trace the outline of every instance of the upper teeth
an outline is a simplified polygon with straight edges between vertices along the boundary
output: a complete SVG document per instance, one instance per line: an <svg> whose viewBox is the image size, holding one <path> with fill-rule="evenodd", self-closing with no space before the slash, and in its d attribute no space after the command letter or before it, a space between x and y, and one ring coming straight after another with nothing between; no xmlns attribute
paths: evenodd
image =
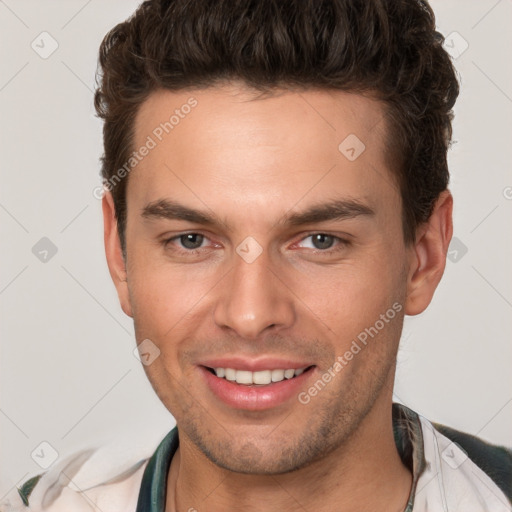
<svg viewBox="0 0 512 512"><path fill-rule="evenodd" d="M281 381L285 379L290 379L303 373L306 368L294 369L279 369L258 371L254 372L242 370L237 370L230 368L216 368L214 369L217 376L241 384L249 385L256 384L263 385Z"/></svg>

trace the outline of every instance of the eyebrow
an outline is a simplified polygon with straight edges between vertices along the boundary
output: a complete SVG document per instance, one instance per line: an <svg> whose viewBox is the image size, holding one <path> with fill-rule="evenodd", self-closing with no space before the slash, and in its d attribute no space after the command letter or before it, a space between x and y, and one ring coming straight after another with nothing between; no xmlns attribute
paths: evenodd
<svg viewBox="0 0 512 512"><path fill-rule="evenodd" d="M287 224L291 226L298 226L306 224L323 222L333 220L341 220L354 218L360 216L365 216L370 217L375 215L374 210L369 206L357 200L351 199L338 199L317 205L313 205L304 211L290 214L282 219L278 224Z"/></svg>
<svg viewBox="0 0 512 512"><path fill-rule="evenodd" d="M222 222L212 214L187 207L175 201L164 199L160 199L146 205L142 210L141 216L148 219L156 219L179 220L187 221L195 223L209 225L226 224Z"/></svg>
<svg viewBox="0 0 512 512"><path fill-rule="evenodd" d="M312 206L303 211L291 213L283 216L276 224L282 226L299 226L307 224L324 222L332 220L340 220L349 219L361 216L370 217L375 215L375 211L369 206L355 199L339 199ZM229 227L228 223L222 220L212 213L191 208L169 199L160 199L147 204L142 210L142 217L150 220L155 219L180 220L209 226L221 225L225 227Z"/></svg>

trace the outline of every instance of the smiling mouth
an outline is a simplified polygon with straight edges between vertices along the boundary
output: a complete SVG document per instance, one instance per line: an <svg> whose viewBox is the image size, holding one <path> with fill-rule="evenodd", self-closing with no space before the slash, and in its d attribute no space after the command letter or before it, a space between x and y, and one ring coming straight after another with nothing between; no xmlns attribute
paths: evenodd
<svg viewBox="0 0 512 512"><path fill-rule="evenodd" d="M295 369L279 369L255 371L239 370L231 368L216 368L204 367L211 373L217 377L237 384L248 386L265 386L292 379L312 370L314 365Z"/></svg>

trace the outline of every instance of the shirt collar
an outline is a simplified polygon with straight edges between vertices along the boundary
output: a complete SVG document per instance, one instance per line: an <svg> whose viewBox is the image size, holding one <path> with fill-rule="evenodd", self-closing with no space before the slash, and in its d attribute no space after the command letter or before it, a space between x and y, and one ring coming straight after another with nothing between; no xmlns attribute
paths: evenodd
<svg viewBox="0 0 512 512"><path fill-rule="evenodd" d="M398 451L403 462L413 474L413 480L410 495L404 512L412 512L414 504L414 498L418 480L426 465L424 451L423 435L419 416L412 410L400 404L394 403L392 407L393 429L395 441ZM139 494L136 512L165 512L167 479L171 461L179 445L178 430L176 426L166 436L159 445L146 466L142 480Z"/></svg>
<svg viewBox="0 0 512 512"><path fill-rule="evenodd" d="M149 460L144 472L141 484L138 500L136 512L165 512L167 479L171 461L179 445L178 430L175 426L166 436L159 445L153 455Z"/></svg>

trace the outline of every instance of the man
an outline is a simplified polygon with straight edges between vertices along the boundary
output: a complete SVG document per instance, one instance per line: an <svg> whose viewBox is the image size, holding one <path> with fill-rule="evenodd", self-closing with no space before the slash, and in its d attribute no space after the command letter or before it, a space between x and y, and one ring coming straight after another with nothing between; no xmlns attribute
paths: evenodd
<svg viewBox="0 0 512 512"><path fill-rule="evenodd" d="M396 361L404 315L417 315L427 308L443 273L452 230L452 197L448 189L446 154L451 135L452 109L459 89L428 3L414 0L357 2L348 0L162 1L145 1L130 20L115 27L104 39L100 52L101 77L95 100L98 113L104 120L103 205L107 262L124 312L134 319L137 342L149 381L177 424L150 458L91 489L76 489L67 484L88 456L86 452L21 487L20 499L33 510L249 511L511 511L512 452L427 420L406 407L391 403Z"/></svg>

